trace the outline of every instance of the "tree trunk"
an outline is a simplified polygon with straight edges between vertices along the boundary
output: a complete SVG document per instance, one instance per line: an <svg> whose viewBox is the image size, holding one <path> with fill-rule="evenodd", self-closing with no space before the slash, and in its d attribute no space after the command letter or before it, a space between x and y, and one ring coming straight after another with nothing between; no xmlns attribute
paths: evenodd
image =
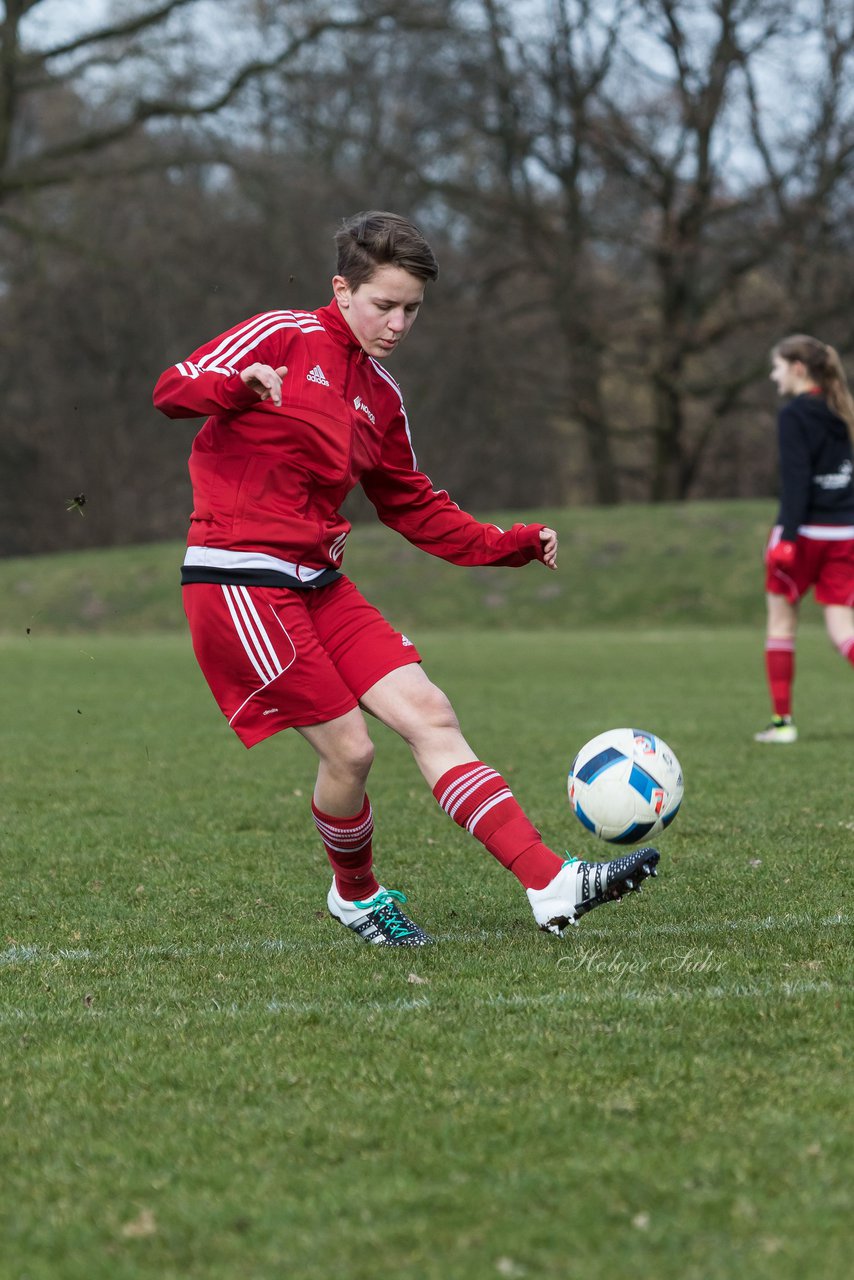
<svg viewBox="0 0 854 1280"><path fill-rule="evenodd" d="M654 413L653 455L650 482L650 501L657 502L685 499L682 486L684 413L679 385L682 361L678 352L673 352L664 364L660 364L652 373Z"/></svg>

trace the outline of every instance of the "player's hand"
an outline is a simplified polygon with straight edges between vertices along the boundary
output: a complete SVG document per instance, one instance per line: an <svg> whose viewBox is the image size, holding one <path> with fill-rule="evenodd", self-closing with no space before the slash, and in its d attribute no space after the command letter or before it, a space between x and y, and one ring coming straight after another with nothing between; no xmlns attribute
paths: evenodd
<svg viewBox="0 0 854 1280"><path fill-rule="evenodd" d="M557 557L558 537L556 532L549 528L543 528L540 532L540 536L542 547L542 558L543 562L549 569L556 570L557 566Z"/></svg>
<svg viewBox="0 0 854 1280"><path fill-rule="evenodd" d="M796 556L796 542L782 540L767 549L766 556L766 566L771 569L789 570L793 567Z"/></svg>
<svg viewBox="0 0 854 1280"><path fill-rule="evenodd" d="M243 369L240 373L241 380L257 394L262 401L269 399L277 406L281 406L281 391L283 379L287 372L287 366L282 366L274 370L270 365L255 363Z"/></svg>

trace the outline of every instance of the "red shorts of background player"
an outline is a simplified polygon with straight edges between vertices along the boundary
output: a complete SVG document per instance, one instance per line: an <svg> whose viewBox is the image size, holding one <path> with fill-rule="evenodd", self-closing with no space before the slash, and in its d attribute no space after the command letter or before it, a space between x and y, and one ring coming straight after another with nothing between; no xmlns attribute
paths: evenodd
<svg viewBox="0 0 854 1280"><path fill-rule="evenodd" d="M348 713L378 680L398 667L421 661L413 644L392 628L379 611L365 599L349 579L343 577L328 586L308 590L202 583L184 585L182 592L196 658L222 712L247 749L284 728L325 723Z"/></svg>
<svg viewBox="0 0 854 1280"><path fill-rule="evenodd" d="M798 535L796 542L796 554L793 566L786 570L770 568L766 572L766 591L775 595L785 596L793 604L797 603L811 587L815 587L815 598L820 605L854 606L854 538L829 539ZM780 539L781 530L778 525L772 532L768 545L773 547Z"/></svg>

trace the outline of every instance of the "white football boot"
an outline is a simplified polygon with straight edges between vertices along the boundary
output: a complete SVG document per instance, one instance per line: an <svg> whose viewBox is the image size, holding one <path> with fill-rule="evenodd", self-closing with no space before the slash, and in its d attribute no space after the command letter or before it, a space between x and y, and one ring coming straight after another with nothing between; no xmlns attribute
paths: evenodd
<svg viewBox="0 0 854 1280"><path fill-rule="evenodd" d="M657 876L656 868L660 858L658 850L652 847L643 847L629 854L605 863L590 863L573 858L566 861L551 882L541 890L527 889L527 894L537 923L541 929L562 937L567 926L577 924L580 917L589 911L609 901L619 901L625 894L641 891L644 879Z"/></svg>
<svg viewBox="0 0 854 1280"><path fill-rule="evenodd" d="M334 918L352 930L366 942L375 945L402 947L422 946L434 942L430 936L406 916L399 905L406 902L406 897L398 891L388 890L381 886L370 898L364 901L348 901L339 896L334 879L327 898L327 909Z"/></svg>
<svg viewBox="0 0 854 1280"><path fill-rule="evenodd" d="M775 716L769 726L764 730L754 735L754 740L761 743L784 745L792 744L797 741L797 729L791 721L791 717Z"/></svg>

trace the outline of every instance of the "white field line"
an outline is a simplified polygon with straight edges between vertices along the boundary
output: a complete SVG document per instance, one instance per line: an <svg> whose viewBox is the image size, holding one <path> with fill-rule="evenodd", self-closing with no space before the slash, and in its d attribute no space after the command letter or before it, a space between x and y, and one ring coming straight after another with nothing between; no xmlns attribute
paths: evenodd
<svg viewBox="0 0 854 1280"><path fill-rule="evenodd" d="M311 1001L274 998L245 1003L211 1000L194 1008L166 1005L119 1007L110 1010L86 1009L37 1011L17 1008L0 1011L0 1025L38 1022L79 1026L82 1017L104 1022L161 1019L186 1023L200 1017L213 1017L228 1020L249 1017L358 1015L362 1020L373 1014L393 1014L434 1009L447 1017L447 1007L425 995L414 998L399 998L389 1001L365 1001L347 1000ZM785 980L774 982L719 984L705 989L688 986L684 988L667 987L654 990L624 989L615 984L597 984L594 990L572 987L534 995L512 994L480 997L467 1003L462 1011L466 1016L476 1009L489 1010L560 1007L593 1007L597 1009L618 1004L641 1007L671 1004L705 1003L728 1000L792 1000L808 995L812 997L834 995L849 988L826 981Z"/></svg>
<svg viewBox="0 0 854 1280"><path fill-rule="evenodd" d="M111 960L190 959L196 957L225 957L238 954L276 954L294 951L303 953L351 947L354 940L336 930L334 936L314 941L299 939L232 940L228 943L180 945L170 943L107 947L96 950L85 948L48 948L37 945L14 943L0 952L0 968L33 964L51 964L71 962L99 963ZM591 928L586 920L569 932L562 943L555 939L546 944L565 949L580 945L589 939L608 939L619 944L627 940L650 940L656 938L686 938L719 933L748 934L808 928L813 930L852 926L854 918L840 913L817 919L807 914L764 917L760 920L705 922L640 926L627 931L622 929L618 935L607 927ZM474 929L436 935L439 942L465 943L512 939L517 936L504 930L480 930Z"/></svg>
<svg viewBox="0 0 854 1280"><path fill-rule="evenodd" d="M818 918L805 914L798 915L788 913L782 916L768 916L758 920L734 920L706 921L691 923L667 923L650 926L641 925L628 930L621 930L619 939L643 939L655 937L688 937L724 933L756 933L782 931L805 928L814 929L824 929L842 926L850 927L854 922L854 917L840 913ZM585 928L583 920L578 929L578 937L583 931L585 937L615 938L613 932L609 927Z"/></svg>

